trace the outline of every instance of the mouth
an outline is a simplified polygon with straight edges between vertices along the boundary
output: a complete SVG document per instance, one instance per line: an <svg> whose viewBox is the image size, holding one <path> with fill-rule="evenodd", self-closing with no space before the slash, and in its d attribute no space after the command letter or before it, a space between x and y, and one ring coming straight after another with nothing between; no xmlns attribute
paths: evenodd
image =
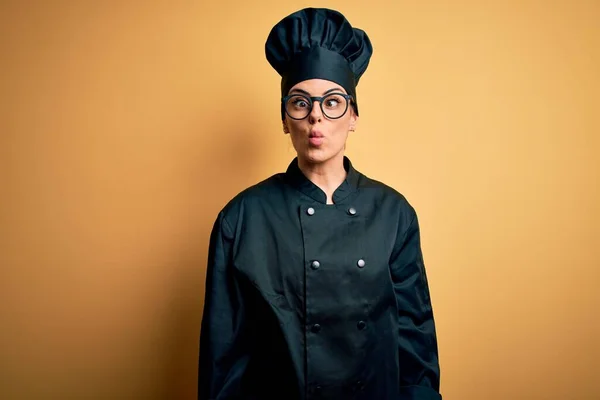
<svg viewBox="0 0 600 400"><path fill-rule="evenodd" d="M322 145L324 141L324 136L321 132L317 131L311 131L309 135L309 143L311 146L318 147Z"/></svg>

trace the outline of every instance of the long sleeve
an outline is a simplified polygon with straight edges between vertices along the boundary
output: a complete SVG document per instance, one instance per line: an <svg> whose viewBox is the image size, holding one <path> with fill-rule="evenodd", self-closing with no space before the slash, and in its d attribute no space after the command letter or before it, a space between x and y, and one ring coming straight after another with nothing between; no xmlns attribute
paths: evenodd
<svg viewBox="0 0 600 400"><path fill-rule="evenodd" d="M401 222L391 261L391 271L398 308L399 338L399 373L401 399L412 400L441 400L439 392L440 376L437 341L433 314L429 291L420 242L420 231L416 213L410 206L410 213L406 219L410 221L407 228Z"/></svg>
<svg viewBox="0 0 600 400"><path fill-rule="evenodd" d="M208 258L204 309L201 327L199 357L198 400L215 400L239 396L241 391L241 383L249 358L248 353L246 312L239 285L235 278L231 264L232 254L233 232L221 212L215 222L211 233Z"/></svg>

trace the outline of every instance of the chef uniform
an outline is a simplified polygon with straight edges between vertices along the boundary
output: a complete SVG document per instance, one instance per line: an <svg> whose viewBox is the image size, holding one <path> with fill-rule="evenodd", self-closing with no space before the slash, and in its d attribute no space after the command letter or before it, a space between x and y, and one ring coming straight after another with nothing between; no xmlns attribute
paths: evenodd
<svg viewBox="0 0 600 400"><path fill-rule="evenodd" d="M357 171L348 158L344 157L345 179L333 194L333 204L326 204L326 194L302 173L295 158L284 173L279 173L239 193L218 214L210 238L205 301L200 342L198 399L203 400L257 400L270 399L293 400L325 399L346 400L440 400L439 388L440 374L435 326L426 274L421 249L418 219L414 209L400 192ZM282 76L282 95L303 79L320 78L337 82L356 98L355 85L367 66L372 48L366 33L351 26L341 14L333 10L308 8L290 15L273 27L266 44L267 59Z"/></svg>

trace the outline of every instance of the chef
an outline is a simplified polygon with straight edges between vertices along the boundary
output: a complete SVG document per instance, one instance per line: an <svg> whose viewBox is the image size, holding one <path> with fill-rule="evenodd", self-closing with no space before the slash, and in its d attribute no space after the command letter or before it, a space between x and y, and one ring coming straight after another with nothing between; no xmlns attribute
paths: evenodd
<svg viewBox="0 0 600 400"><path fill-rule="evenodd" d="M421 250L419 224L415 210L400 192L359 172L344 153L347 137L358 124L357 83L367 68L374 47L365 32L351 25L341 13L327 9L305 8L282 19L270 30L265 47L267 60L281 77L281 106L282 130L289 135L297 155L284 172L278 173L240 192L224 206L216 218L210 238L204 309L200 339L198 399L203 400L298 399L439 400L440 373L436 333L428 283Z"/></svg>

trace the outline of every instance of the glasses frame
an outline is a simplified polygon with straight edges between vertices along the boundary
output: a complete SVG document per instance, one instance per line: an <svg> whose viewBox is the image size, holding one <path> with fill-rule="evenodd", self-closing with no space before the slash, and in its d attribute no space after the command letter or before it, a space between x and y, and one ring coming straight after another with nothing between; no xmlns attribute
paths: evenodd
<svg viewBox="0 0 600 400"><path fill-rule="evenodd" d="M286 96L281 99L282 103L282 107L286 115L292 119L297 120L302 120L308 117L312 111L314 106L314 102L318 100L321 112L327 119L333 120L341 118L347 113L350 103L354 101L353 95L344 94L344 93L333 92L321 97L312 96L308 96L303 94L296 93ZM323 99L333 95L341 96L346 99L346 107L344 111L340 116L336 117L329 117L323 109ZM299 118L295 118L290 115L287 110L286 104L288 100L293 97L301 97L307 100L310 106L309 110L305 117Z"/></svg>

